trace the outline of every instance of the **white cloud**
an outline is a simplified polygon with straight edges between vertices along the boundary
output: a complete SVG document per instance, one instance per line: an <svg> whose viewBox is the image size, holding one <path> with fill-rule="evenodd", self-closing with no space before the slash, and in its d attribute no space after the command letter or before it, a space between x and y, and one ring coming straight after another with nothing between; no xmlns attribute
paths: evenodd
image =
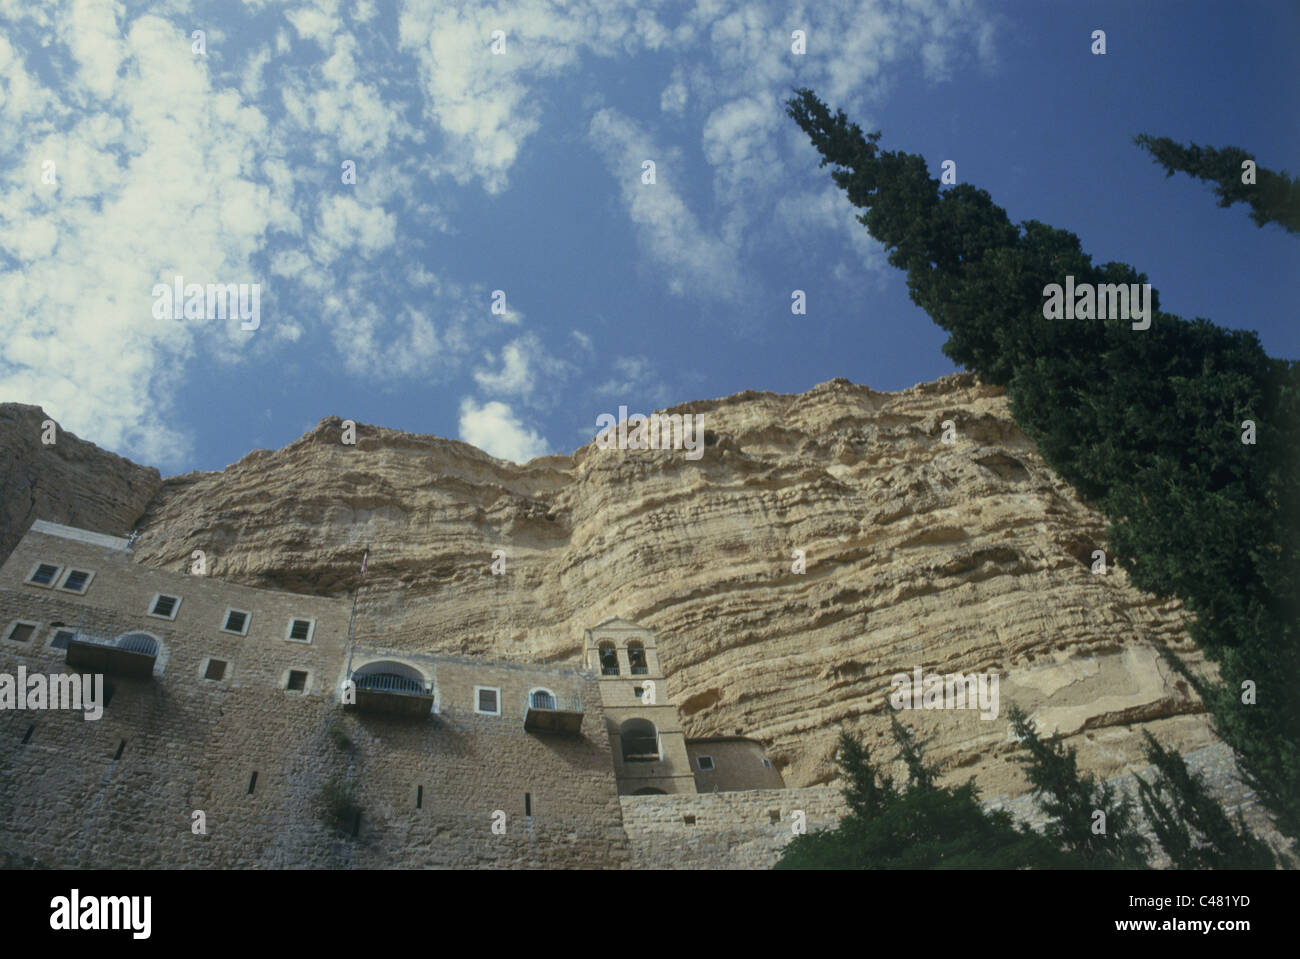
<svg viewBox="0 0 1300 959"><path fill-rule="evenodd" d="M670 268L669 290L678 294L689 292L726 299L737 294L741 270L735 251L707 233L673 187L673 182L680 174L671 160L669 151L653 143L647 134L631 120L613 109L607 108L597 112L589 125L588 139L602 156L621 193L631 219L640 229L642 240L652 256ZM642 162L647 159L656 161L656 183L644 185L641 178Z"/></svg>
<svg viewBox="0 0 1300 959"><path fill-rule="evenodd" d="M471 398L467 397L462 400L460 408L459 431L461 440L477 447L490 455L517 463L524 463L536 457L547 455L551 448L540 435L519 423L509 406L499 401L490 401L480 406Z"/></svg>
<svg viewBox="0 0 1300 959"><path fill-rule="evenodd" d="M535 337L517 339L503 348L501 358L502 366L498 373L480 369L474 372L475 381L484 391L514 395L526 395L532 392L534 385L534 375L530 365L529 345L537 343Z"/></svg>

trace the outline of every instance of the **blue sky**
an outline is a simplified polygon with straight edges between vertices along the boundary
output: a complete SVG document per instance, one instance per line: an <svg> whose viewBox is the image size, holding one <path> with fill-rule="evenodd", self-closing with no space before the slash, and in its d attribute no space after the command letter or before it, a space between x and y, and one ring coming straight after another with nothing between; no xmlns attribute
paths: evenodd
<svg viewBox="0 0 1300 959"><path fill-rule="evenodd" d="M255 448L284 446L327 415L465 440L510 460L572 450L591 438L600 412L640 411L752 389L797 393L836 376L892 391L954 371L939 349L945 336L911 300L781 105L793 86L807 85L896 148L957 162L958 179L986 188L1014 220L1035 219L1076 232L1096 261L1125 260L1149 274L1165 310L1259 332L1271 354L1299 358L1297 241L1276 227L1256 229L1243 207L1220 209L1206 184L1164 174L1130 139L1139 132L1251 150L1261 166L1299 172L1300 14L1293 3L816 2L576 3L301 0L0 3L0 287L0 400L40 404L68 430L168 473L221 468ZM189 283L260 283L260 328L243 332L238 320L154 318L152 287L179 274ZM808 315L790 314L793 289L807 291ZM1107 55L1089 53L1093 29L1107 31ZM791 53L791 31L806 31L807 54ZM342 161L356 162L357 184L341 183ZM508 313L492 314L492 290L504 290ZM642 184L642 161L654 160L656 183ZM192 30L205 31L205 55L193 53ZM505 53L492 53L492 31L505 31Z"/></svg>

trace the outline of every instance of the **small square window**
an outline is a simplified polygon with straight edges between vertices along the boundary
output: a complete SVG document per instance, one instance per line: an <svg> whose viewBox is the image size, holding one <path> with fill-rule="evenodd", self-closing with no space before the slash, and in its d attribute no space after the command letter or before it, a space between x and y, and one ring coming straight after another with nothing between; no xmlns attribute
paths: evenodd
<svg viewBox="0 0 1300 959"><path fill-rule="evenodd" d="M683 816L683 820L684 824L692 826L696 825L696 816L694 815L688 814Z"/></svg>
<svg viewBox="0 0 1300 959"><path fill-rule="evenodd" d="M644 693L644 687L640 686L634 686L634 693L635 697L639 699L643 697Z"/></svg>
<svg viewBox="0 0 1300 959"><path fill-rule="evenodd" d="M175 619L181 601L179 597L160 593L155 595L150 606L149 615L170 620Z"/></svg>
<svg viewBox="0 0 1300 959"><path fill-rule="evenodd" d="M231 608L226 611L223 622L222 631L246 636L251 615L248 612Z"/></svg>
<svg viewBox="0 0 1300 959"><path fill-rule="evenodd" d="M44 563L40 563L33 569L28 578L27 582L34 585L48 587L52 586L61 568L56 565Z"/></svg>
<svg viewBox="0 0 1300 959"><path fill-rule="evenodd" d="M93 573L83 570L72 569L66 573L60 586L61 589L78 593L84 593L93 577Z"/></svg>
<svg viewBox="0 0 1300 959"><path fill-rule="evenodd" d="M54 634L52 639L49 644L51 648L67 650L69 641L75 636L75 631L70 629L62 628L54 629Z"/></svg>
<svg viewBox="0 0 1300 959"><path fill-rule="evenodd" d="M500 715L499 688L475 686L475 711L481 714Z"/></svg>
<svg viewBox="0 0 1300 959"><path fill-rule="evenodd" d="M18 642L26 642L31 638L35 631L36 625L31 623L23 622L19 622L14 624L7 635L8 639Z"/></svg>
<svg viewBox="0 0 1300 959"><path fill-rule="evenodd" d="M294 618L290 620L289 628L286 638L291 641L302 642L310 642L314 632L314 620Z"/></svg>
<svg viewBox="0 0 1300 959"><path fill-rule="evenodd" d="M712 756L699 756L697 759L698 768L703 771L712 771L715 767Z"/></svg>
<svg viewBox="0 0 1300 959"><path fill-rule="evenodd" d="M297 691L301 692L305 691L308 674L306 671L292 670L289 672L286 689L290 691Z"/></svg>
<svg viewBox="0 0 1300 959"><path fill-rule="evenodd" d="M207 664L204 674L204 679L216 681L220 681L224 679L228 662L216 659L210 659Z"/></svg>
<svg viewBox="0 0 1300 959"><path fill-rule="evenodd" d="M769 810L768 812L770 824L778 824L781 818L779 810Z"/></svg>

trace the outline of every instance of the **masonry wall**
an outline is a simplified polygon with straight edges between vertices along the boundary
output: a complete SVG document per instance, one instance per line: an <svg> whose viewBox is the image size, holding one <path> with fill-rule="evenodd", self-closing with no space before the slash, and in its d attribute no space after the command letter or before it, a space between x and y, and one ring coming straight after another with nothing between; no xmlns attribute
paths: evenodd
<svg viewBox="0 0 1300 959"><path fill-rule="evenodd" d="M36 634L22 644L0 637L0 673L67 673L64 650L50 647L56 621L110 637L142 629L162 639L152 680L111 679L114 696L99 721L60 710L0 710L0 861L59 867L404 867L621 866L629 857L595 675L574 668L485 663L465 658L402 655L393 659L416 665L436 680L438 712L415 718L375 716L344 708L335 692L347 674L347 602L260 590L139 566L125 550L30 532L0 571L0 629L18 618L38 624ZM537 685L583 701L581 736L528 733L523 728L524 696ZM84 596L23 583L38 560L93 570L96 575ZM148 602L159 591L183 596L174 623L147 616ZM475 684L501 688L501 716L477 715L473 709ZM218 630L229 605L253 613L247 637ZM316 619L310 645L284 639L290 616ZM214 656L230 663L221 681L202 679L203 666ZM290 668L310 674L302 693L284 688ZM504 833L493 832L494 812L504 812ZM196 810L204 815L204 833L192 830ZM532 817L525 817L525 792L531 796ZM330 802L331 789L348 802Z"/></svg>
<svg viewBox="0 0 1300 959"><path fill-rule="evenodd" d="M783 848L793 837L794 811L803 810L808 833L835 826L847 810L838 787L821 786L798 789L765 789L748 791L656 796L621 796L624 826L631 846L631 867L646 869L769 869L779 860Z"/></svg>
<svg viewBox="0 0 1300 959"><path fill-rule="evenodd" d="M785 783L779 771L769 762L767 766L763 765L766 755L761 743L740 737L719 737L690 740L686 740L686 747L694 774L697 792L734 791L760 789L785 789ZM706 756L713 760L713 769L701 769L699 761L700 756Z"/></svg>

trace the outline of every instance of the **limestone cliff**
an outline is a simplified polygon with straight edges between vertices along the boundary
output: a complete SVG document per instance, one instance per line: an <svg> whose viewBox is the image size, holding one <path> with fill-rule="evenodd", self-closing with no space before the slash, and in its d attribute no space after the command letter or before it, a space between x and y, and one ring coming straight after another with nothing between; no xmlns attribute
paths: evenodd
<svg viewBox="0 0 1300 959"><path fill-rule="evenodd" d="M394 647L549 661L576 658L584 628L615 614L656 629L670 688L691 736L742 733L764 740L791 787L829 781L836 730L845 723L887 746L890 676L913 671L999 671L1002 714L989 722L968 711L913 711L902 716L935 738L930 752L958 777L975 776L986 795L1024 791L1004 717L1012 701L1073 738L1084 766L1109 777L1140 764L1140 728L1185 752L1215 742L1198 701L1158 658L1164 644L1201 669L1176 602L1160 602L1131 588L1121 572L1091 573L1092 551L1104 547L1104 521L1046 467L1010 417L1003 394L965 373L896 393L881 393L837 379L797 396L750 392L673 408L705 416L709 444L698 462L677 451L580 450L515 466L459 442L360 424L355 446L341 443L341 421L333 416L281 451L257 450L222 472L189 474L161 481L139 520L138 560L179 570L192 549L205 550L212 574L243 583L314 593L340 593L355 586L364 546L371 556L358 607L358 635ZM72 483L64 497L82 511L41 517L120 531L147 485L140 467L100 454L106 483L90 489L76 473L51 472L24 447L15 468L43 488ZM23 527L6 485L6 544ZM492 575L493 550L505 550L506 574ZM806 573L791 572L795 549L806 551ZM942 443L944 420L955 421L956 443Z"/></svg>
<svg viewBox="0 0 1300 959"><path fill-rule="evenodd" d="M47 415L37 406L0 402L0 561L7 557L34 519L42 519L118 536L127 535L162 483L158 469L143 467L51 425L47 428Z"/></svg>

